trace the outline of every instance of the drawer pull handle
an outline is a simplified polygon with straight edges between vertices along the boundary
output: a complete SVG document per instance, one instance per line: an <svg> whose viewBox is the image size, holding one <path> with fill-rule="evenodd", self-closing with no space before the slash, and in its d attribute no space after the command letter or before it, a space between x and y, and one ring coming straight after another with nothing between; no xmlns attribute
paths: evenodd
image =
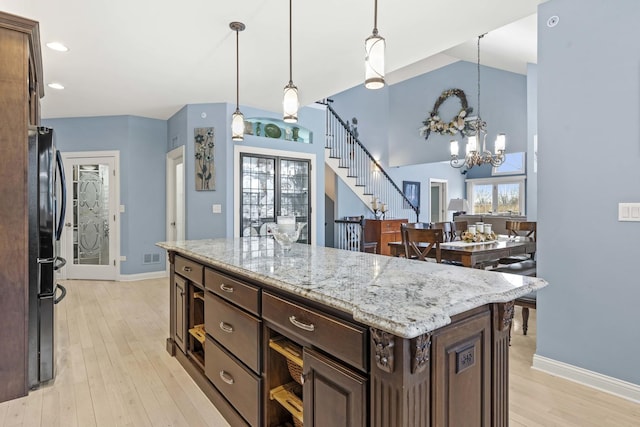
<svg viewBox="0 0 640 427"><path fill-rule="evenodd" d="M183 269L183 271L187 272L191 272L192 270L192 268L188 266L184 266Z"/></svg>
<svg viewBox="0 0 640 427"><path fill-rule="evenodd" d="M231 286L225 285L223 282L220 286L220 289L225 292L232 293L234 292L234 288Z"/></svg>
<svg viewBox="0 0 640 427"><path fill-rule="evenodd" d="M297 320L295 316L289 316L289 321L295 326L306 331L312 332L316 329L315 328L314 324L308 324Z"/></svg>
<svg viewBox="0 0 640 427"><path fill-rule="evenodd" d="M221 330L227 333L233 333L234 331L233 326L224 322L220 322L219 326Z"/></svg>
<svg viewBox="0 0 640 427"><path fill-rule="evenodd" d="M223 370L219 373L221 379L226 383L230 385L234 384L234 380L232 376L227 373Z"/></svg>

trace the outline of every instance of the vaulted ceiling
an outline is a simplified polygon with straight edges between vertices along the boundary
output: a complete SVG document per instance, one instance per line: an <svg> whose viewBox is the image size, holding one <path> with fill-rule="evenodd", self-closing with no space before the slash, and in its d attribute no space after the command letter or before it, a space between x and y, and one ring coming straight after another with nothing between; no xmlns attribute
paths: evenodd
<svg viewBox="0 0 640 427"><path fill-rule="evenodd" d="M44 118L131 114L166 120L185 104L235 101L235 34L229 27L230 21L241 21L248 27L240 35L240 104L272 111L281 111L282 91L289 78L289 2L285 0L214 1L210 0L122 0L100 1L70 0L0 0L0 10L40 21L45 83L58 82L65 86L64 91L46 87L42 105ZM378 29L386 41L386 71L391 84L460 59L476 61L475 39L478 34L489 33L482 41L483 64L524 74L526 62L536 62L535 31L535 13L540 0L401 0L378 0ZM305 105L363 83L364 39L372 33L374 1L369 0L293 0L293 81L299 87L301 103ZM71 49L64 53L47 49L45 42L60 41Z"/></svg>

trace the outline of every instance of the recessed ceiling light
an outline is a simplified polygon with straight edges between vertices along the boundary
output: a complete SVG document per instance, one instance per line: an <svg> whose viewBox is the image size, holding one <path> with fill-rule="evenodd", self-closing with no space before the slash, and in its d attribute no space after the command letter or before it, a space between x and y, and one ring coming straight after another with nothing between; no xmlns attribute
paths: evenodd
<svg viewBox="0 0 640 427"><path fill-rule="evenodd" d="M64 89L64 86L62 84L58 83L50 83L47 85L51 88L60 90Z"/></svg>
<svg viewBox="0 0 640 427"><path fill-rule="evenodd" d="M47 43L46 46L53 50L63 52L67 52L69 49L63 44L59 42L49 42L51 43Z"/></svg>

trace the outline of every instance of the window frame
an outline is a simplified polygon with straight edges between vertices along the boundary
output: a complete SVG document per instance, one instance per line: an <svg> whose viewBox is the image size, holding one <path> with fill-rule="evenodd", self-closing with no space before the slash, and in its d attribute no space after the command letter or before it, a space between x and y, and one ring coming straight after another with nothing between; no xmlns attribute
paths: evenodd
<svg viewBox="0 0 640 427"><path fill-rule="evenodd" d="M492 213L498 215L503 214L502 212L498 213L497 208L498 199L497 196L497 187L501 184L519 184L519 215L526 215L525 208L526 186L526 175L512 175L508 176L485 178L466 179L466 190L467 198L472 214L476 214L474 208L474 185L492 185Z"/></svg>

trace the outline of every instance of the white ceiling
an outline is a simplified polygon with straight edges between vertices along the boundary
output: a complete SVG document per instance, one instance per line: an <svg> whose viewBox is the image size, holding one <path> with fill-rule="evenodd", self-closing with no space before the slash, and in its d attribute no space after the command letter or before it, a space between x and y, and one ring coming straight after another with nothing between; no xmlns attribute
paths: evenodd
<svg viewBox="0 0 640 427"><path fill-rule="evenodd" d="M46 88L41 108L45 118L114 115L128 114L163 119L169 118L185 104L225 102L235 103L235 33L228 27L231 20L246 23L246 30L240 33L240 104L272 111L281 111L282 88L288 83L288 2L284 0L240 0L223 2L212 0L92 0L0 0L0 10L40 21L45 83L58 82L65 86L64 91ZM481 63L525 74L526 62L536 62L536 8L544 0L394 0L380 0L378 4L378 29L387 42L386 55L387 81L392 84L461 59L476 62L476 35L488 32L481 42ZM364 73L363 59L364 39L371 34L373 25L373 0L293 0L293 81L299 88L301 103L305 105L360 84ZM43 46L50 41L61 41L71 49L65 53L55 52Z"/></svg>

